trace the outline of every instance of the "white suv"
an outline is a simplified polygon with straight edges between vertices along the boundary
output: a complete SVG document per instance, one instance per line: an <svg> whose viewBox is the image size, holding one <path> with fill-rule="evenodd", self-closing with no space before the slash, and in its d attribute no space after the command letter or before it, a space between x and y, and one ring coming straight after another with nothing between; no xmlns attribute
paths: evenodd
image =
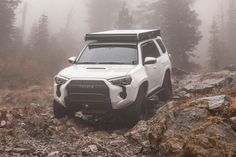
<svg viewBox="0 0 236 157"><path fill-rule="evenodd" d="M146 100L151 97L158 94L159 98L166 101L172 95L171 72L171 63L170 58L161 38L160 30L113 30L115 31L110 31L88 34L86 35L85 40L89 42L78 57L73 57L69 58L69 62L73 65L59 72L55 77L54 92L54 102L53 106L54 110L54 114L56 118L61 118L67 115L72 115L79 111L80 111L84 114L94 114L105 113L115 111L123 111L121 113L131 122L137 122L145 111L147 107Z"/></svg>

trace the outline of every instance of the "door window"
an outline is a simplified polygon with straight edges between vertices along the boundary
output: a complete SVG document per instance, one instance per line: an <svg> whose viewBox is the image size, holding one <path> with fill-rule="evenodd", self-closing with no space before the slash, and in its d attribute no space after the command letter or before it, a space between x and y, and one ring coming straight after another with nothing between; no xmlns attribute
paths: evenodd
<svg viewBox="0 0 236 157"><path fill-rule="evenodd" d="M166 53L166 48L163 42L161 41L163 40L158 39L156 40L161 49L163 53Z"/></svg>
<svg viewBox="0 0 236 157"><path fill-rule="evenodd" d="M156 58L160 57L160 53L156 45L153 41L149 41L151 42L144 43L142 46L142 59L144 63L146 57L152 57Z"/></svg>

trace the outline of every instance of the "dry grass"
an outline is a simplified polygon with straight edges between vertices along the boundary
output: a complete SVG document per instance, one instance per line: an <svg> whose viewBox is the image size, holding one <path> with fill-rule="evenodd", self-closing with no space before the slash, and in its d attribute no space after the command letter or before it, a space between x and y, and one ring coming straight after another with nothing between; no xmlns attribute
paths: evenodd
<svg viewBox="0 0 236 157"><path fill-rule="evenodd" d="M13 106L21 106L21 107L26 105L26 106L32 103L37 104L48 104L52 102L53 95L51 94L53 93L51 88L42 88L41 86L41 88L35 91L34 91L28 89L10 90L2 90L0 93L1 96L2 94L2 98L0 100L0 110L2 105L2 107L8 107L6 108Z"/></svg>
<svg viewBox="0 0 236 157"><path fill-rule="evenodd" d="M43 83L41 82L45 82L46 75L43 73L43 69L38 65L32 62L33 61L20 62L16 60L7 60L9 61L1 62L0 63L0 78L1 84L0 88L6 88L4 87L10 88L14 88L12 89L19 88L23 88L37 84L38 85Z"/></svg>

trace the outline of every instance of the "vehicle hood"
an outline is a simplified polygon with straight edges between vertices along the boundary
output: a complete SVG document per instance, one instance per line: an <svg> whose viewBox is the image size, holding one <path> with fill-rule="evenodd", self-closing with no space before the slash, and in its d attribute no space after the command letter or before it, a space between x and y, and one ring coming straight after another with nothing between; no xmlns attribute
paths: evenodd
<svg viewBox="0 0 236 157"><path fill-rule="evenodd" d="M74 65L67 68L66 68L59 73L59 75L70 79L73 78L89 78L108 79L125 76L133 69L137 66L135 65Z"/></svg>

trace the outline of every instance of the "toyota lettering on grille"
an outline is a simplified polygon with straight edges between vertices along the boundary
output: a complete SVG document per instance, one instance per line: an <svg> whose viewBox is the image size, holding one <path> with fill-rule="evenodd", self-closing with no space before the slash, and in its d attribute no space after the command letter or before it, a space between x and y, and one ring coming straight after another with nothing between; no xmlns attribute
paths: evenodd
<svg viewBox="0 0 236 157"><path fill-rule="evenodd" d="M94 85L77 85L77 87L87 89L93 89L94 87Z"/></svg>

